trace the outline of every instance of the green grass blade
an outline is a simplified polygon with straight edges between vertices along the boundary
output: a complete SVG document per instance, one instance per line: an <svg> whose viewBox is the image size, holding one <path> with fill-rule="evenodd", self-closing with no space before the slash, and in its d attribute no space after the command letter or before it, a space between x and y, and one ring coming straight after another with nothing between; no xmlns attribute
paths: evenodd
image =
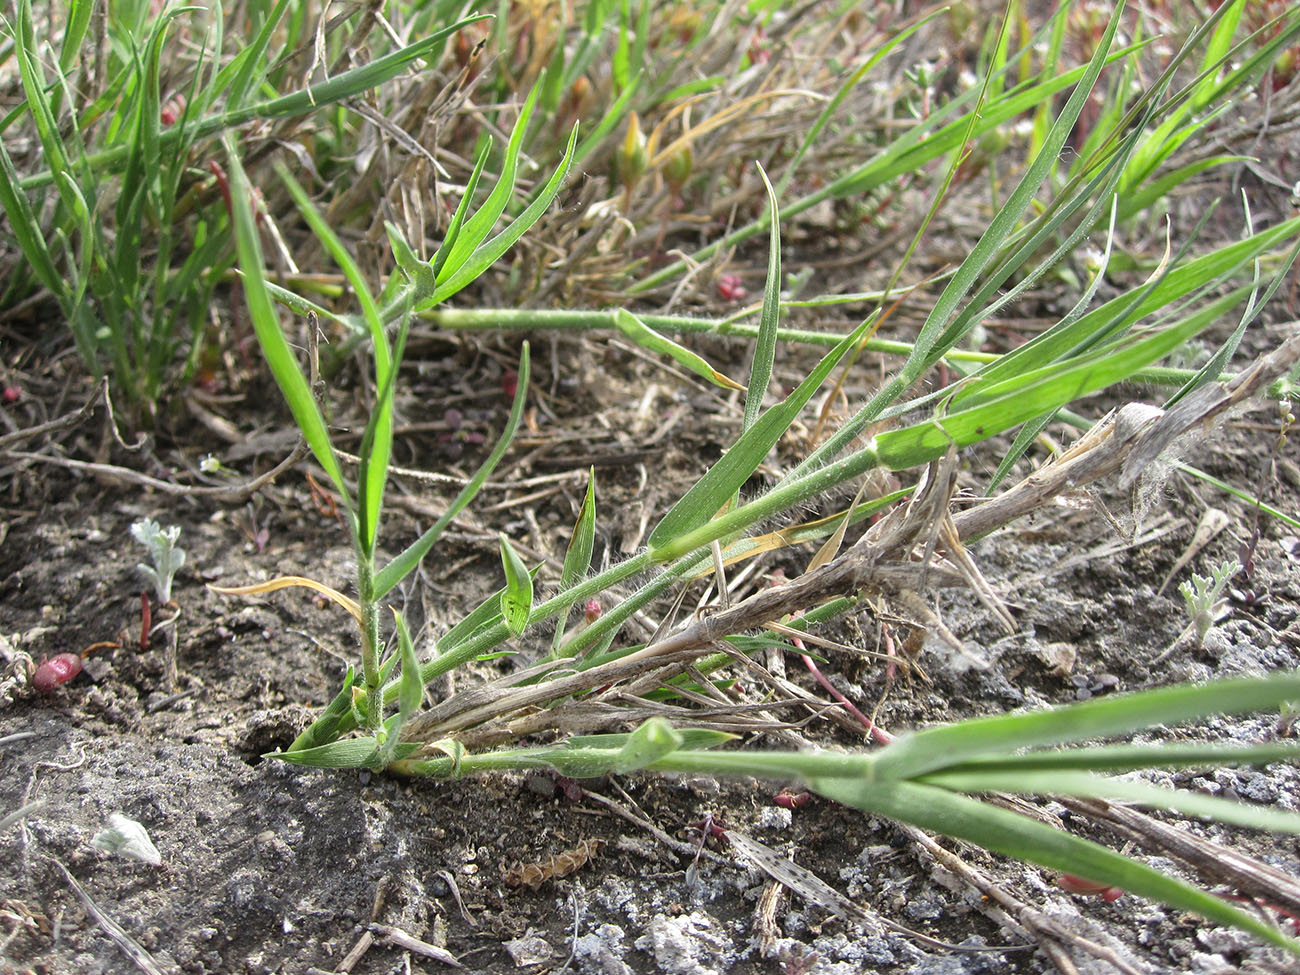
<svg viewBox="0 0 1300 975"><path fill-rule="evenodd" d="M458 267L448 262L454 269L439 286L432 299L424 303L421 307L437 304L458 292L476 279L502 256L537 222L561 189L571 167L578 129L575 123L565 152L557 168L535 199L504 230L481 245ZM462 231L461 240L465 239L466 232Z"/></svg>
<svg viewBox="0 0 1300 975"><path fill-rule="evenodd" d="M490 137L485 140L468 181L463 195L450 223L446 234L431 263L435 278L435 292L437 277L441 274L449 256L457 245L464 222L479 183L493 144Z"/></svg>
<svg viewBox="0 0 1300 975"><path fill-rule="evenodd" d="M375 405L367 432L369 450L362 453L358 482L357 510L359 537L364 552L373 554L391 455L394 388L392 374L395 368L390 342L385 331L379 308L362 272L346 247L312 202L304 189L284 165L279 164L276 170L300 213L318 240L343 272L361 306L362 316L370 334L375 370L375 382L379 398Z"/></svg>
<svg viewBox="0 0 1300 975"><path fill-rule="evenodd" d="M612 771L623 774L646 768L656 761L681 748L684 738L665 719L656 717L646 720L631 733L613 758Z"/></svg>
<svg viewBox="0 0 1300 975"><path fill-rule="evenodd" d="M957 393L954 403L984 396L984 383L992 384L1016 378L1075 353L1099 335L1115 334L1144 317L1187 296L1195 290L1235 274L1252 261L1281 244L1289 244L1300 232L1300 218L1292 218L1243 240L1233 242L1171 269L1144 291L1135 303L1133 293L1120 295L1074 321L1056 326L997 360L981 371L981 383Z"/></svg>
<svg viewBox="0 0 1300 975"><path fill-rule="evenodd" d="M1229 155L1217 155L1187 164L1133 189L1122 196L1118 217L1120 223L1126 223L1152 208L1163 197L1183 186L1205 171L1215 167L1247 161L1249 157Z"/></svg>
<svg viewBox="0 0 1300 975"><path fill-rule="evenodd" d="M846 778L810 779L809 787L827 797L862 810L975 844L990 850L1112 886L1252 933L1299 956L1300 945L1269 925L1209 893L1175 879L1098 844L1076 837L1024 816L932 786L906 782L871 782Z"/></svg>
<svg viewBox="0 0 1300 975"><path fill-rule="evenodd" d="M785 193L797 172L799 166L809 149L816 144L818 138L825 127L835 115L847 97L865 76L911 35L944 12L940 10L920 19L895 35L873 52L869 58L846 79L820 113L788 163L775 188L775 194L779 200Z"/></svg>
<svg viewBox="0 0 1300 975"><path fill-rule="evenodd" d="M1038 83L1023 86L981 108L975 129L971 130L968 115L940 127L940 123L973 99L980 89L971 88L940 108L926 121L915 126L861 166L837 178L827 185L783 206L787 218L805 212L826 200L843 198L868 192L908 172L918 171L935 159L960 147L968 136L977 137L1032 109L1081 79L1087 71L1087 66L1082 66ZM767 226L767 214L693 253L692 262L703 262L717 253L761 233ZM637 282L628 290L637 294L663 285L686 268L685 261L675 261ZM1119 49L1106 57L1107 64L1128 56L1146 45L1138 45Z"/></svg>
<svg viewBox="0 0 1300 975"><path fill-rule="evenodd" d="M412 639L403 616L400 612L394 610L394 614L398 639L401 664L401 668L398 699L399 711L403 721L413 715L422 703L424 688L423 682L420 677L420 668Z"/></svg>
<svg viewBox="0 0 1300 975"><path fill-rule="evenodd" d="M512 198L518 171L519 159L525 135L541 90L541 84L536 84L529 93L520 111L504 153L502 168L495 185L479 209L465 222L458 238L450 249L443 268L449 276L455 276L473 252L485 241Z"/></svg>
<svg viewBox="0 0 1300 975"><path fill-rule="evenodd" d="M1091 740L1124 734L1155 725L1192 721L1214 715L1228 715L1276 708L1286 701L1300 699L1300 671L1268 677L1221 681L1199 686L1178 686L1091 700L1062 708L976 719L922 731L903 737L877 754L878 778L910 778L955 766L965 760L983 756L1007 756L1011 750Z"/></svg>
<svg viewBox="0 0 1300 975"><path fill-rule="evenodd" d="M1095 772L1123 773L1143 769L1207 768L1300 761L1300 743L1293 741L1270 741L1241 745L1226 745L1215 742L1165 742L1143 745L1120 744L1020 752L1011 757L999 756L971 758L946 768L942 774L964 772L987 772L991 773L1083 770Z"/></svg>
<svg viewBox="0 0 1300 975"><path fill-rule="evenodd" d="M1237 327L1202 368L1163 405L1167 409L1194 390L1218 377L1227 366L1243 338L1247 327L1269 303L1282 283L1287 280L1300 252L1300 238L1283 260L1259 301L1252 304L1243 315Z"/></svg>
<svg viewBox="0 0 1300 975"><path fill-rule="evenodd" d="M42 149L52 172L69 172L70 168L67 152L52 110L45 78L36 55L37 48L30 0L18 0L16 30L10 29L15 42L15 52L25 95Z"/></svg>
<svg viewBox="0 0 1300 975"><path fill-rule="evenodd" d="M770 381L775 355L780 314L781 252L779 210L777 196L762 166L757 164L768 195L770 232L768 268L758 338L754 347L744 411L743 430L747 430L756 422L762 411L762 404Z"/></svg>
<svg viewBox="0 0 1300 975"><path fill-rule="evenodd" d="M260 68L273 35L288 8L290 0L278 0L275 6L264 19L260 29L249 44L244 46L227 67L218 73L214 86L219 93L229 87L225 102L230 109L237 109L243 105L254 86L254 73Z"/></svg>
<svg viewBox="0 0 1300 975"><path fill-rule="evenodd" d="M981 441L1089 394L1126 380L1142 368L1175 350L1211 324L1245 296L1245 289L1239 289L1185 319L1144 338L1117 343L1102 351L1052 365L984 390L980 405L900 429L883 432L876 437L879 461L894 470L902 470L940 457L950 446L964 447Z"/></svg>
<svg viewBox="0 0 1300 975"><path fill-rule="evenodd" d="M89 27L94 6L93 0L71 0L68 6L68 14L59 53L58 65L60 73L65 75L70 71L78 56L82 54L81 46Z"/></svg>
<svg viewBox="0 0 1300 975"><path fill-rule="evenodd" d="M1216 26L1213 34L1203 56L1201 68L1203 80L1198 84L1190 100L1190 106L1193 111L1200 111L1208 105L1215 92L1217 85L1213 74L1225 59L1232 45L1232 39L1240 22L1245 6L1245 0L1233 0L1221 5L1227 8L1223 17Z"/></svg>
<svg viewBox="0 0 1300 975"><path fill-rule="evenodd" d="M1023 795L1060 795L1121 801L1255 829L1300 834L1300 814L1272 808L1227 800L1214 796L1156 786L1146 782L1126 780L1080 771L1057 771L1039 770L1024 772L1018 770L1003 772L941 772L921 777L920 782L963 793L1005 792Z"/></svg>
<svg viewBox="0 0 1300 975"><path fill-rule="evenodd" d="M685 534L707 523L745 483L797 416L809 399L843 357L865 333L870 324L870 320L864 322L827 354L803 382L785 400L766 411L669 511L651 532L647 542L652 550L662 550Z"/></svg>
<svg viewBox="0 0 1300 975"><path fill-rule="evenodd" d="M741 391L744 387L712 367L709 363L697 354L650 327L634 314L621 307L614 312L614 324L622 334L644 349L671 359L690 372L719 387Z"/></svg>
<svg viewBox="0 0 1300 975"><path fill-rule="evenodd" d="M254 330L269 366L309 447L339 493L347 510L353 511L352 497L344 479L325 422L306 379L283 332L265 282L263 258L250 203L251 188L232 142L227 138L224 142L228 162L235 236L246 300Z"/></svg>
<svg viewBox="0 0 1300 975"><path fill-rule="evenodd" d="M58 299L65 298L65 282L55 266L54 260L36 214L20 184L20 177L5 144L0 139L0 203L8 219L10 228L26 261L40 283ZM95 363L95 356L82 349L83 359L89 364Z"/></svg>
<svg viewBox="0 0 1300 975"><path fill-rule="evenodd" d="M1021 180L939 296L918 335L914 351L900 370L899 379L909 386L934 359L935 345L961 301L1004 243L1044 180L1056 165L1064 145L1090 95L1104 64L1122 15L1123 2L1117 6L1086 70L1067 101L1046 139L1043 147L1027 168ZM959 336L948 334L943 345L951 347Z"/></svg>
<svg viewBox="0 0 1300 975"><path fill-rule="evenodd" d="M505 428L489 456L439 519L419 538L375 575L373 583L373 598L379 600L411 572L439 538L446 527L476 495L504 455L512 440L520 422L526 400L530 370L529 344L525 342L522 348L515 397Z"/></svg>
<svg viewBox="0 0 1300 975"><path fill-rule="evenodd" d="M200 120L187 130L172 126L160 134L160 143L168 146L181 139L195 141L257 120L298 116L341 101L383 84L407 69L412 63L429 55L440 47L450 35L467 25L485 19L487 14L466 18L414 43L368 63L348 70L305 89L234 109ZM127 145L118 145L87 156L84 164L96 170L113 170L122 164L129 151ZM49 169L22 180L23 188L29 190L48 185L54 180ZM66 159L61 159L55 168L66 168Z"/></svg>

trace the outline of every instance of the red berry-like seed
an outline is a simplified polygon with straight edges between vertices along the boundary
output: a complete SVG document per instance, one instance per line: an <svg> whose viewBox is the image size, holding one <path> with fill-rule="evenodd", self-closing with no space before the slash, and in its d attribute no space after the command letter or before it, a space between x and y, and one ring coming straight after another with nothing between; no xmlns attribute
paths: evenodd
<svg viewBox="0 0 1300 975"><path fill-rule="evenodd" d="M16 403L20 400L22 395L21 391L18 387L8 386L3 389L2 397L4 402L8 404Z"/></svg>
<svg viewBox="0 0 1300 975"><path fill-rule="evenodd" d="M598 600L593 598L587 601L583 606L584 617L588 623L593 622L599 618L603 612L601 604Z"/></svg>
<svg viewBox="0 0 1300 975"><path fill-rule="evenodd" d="M76 677L82 671L82 661L79 655L72 653L62 653L45 661L38 666L32 678L32 686L41 694L49 694L58 686Z"/></svg>

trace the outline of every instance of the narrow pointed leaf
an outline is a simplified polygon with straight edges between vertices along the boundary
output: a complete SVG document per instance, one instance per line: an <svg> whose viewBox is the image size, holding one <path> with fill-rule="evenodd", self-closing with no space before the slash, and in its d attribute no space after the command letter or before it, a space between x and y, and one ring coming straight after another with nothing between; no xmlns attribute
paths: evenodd
<svg viewBox="0 0 1300 975"><path fill-rule="evenodd" d="M1182 790L1169 789L1144 782L1098 775L1083 771L1040 771L1031 772L1009 771L995 773L977 772L939 772L924 776L917 781L962 793L1006 792L1023 795L1060 795L1122 801L1262 830L1300 834L1300 814Z"/></svg>
<svg viewBox="0 0 1300 975"><path fill-rule="evenodd" d="M522 347L515 398L506 426L491 453L465 487L461 490L443 515L422 535L375 576L373 584L375 600L380 599L412 571L435 543L447 526L478 493L508 449L523 414L530 372L529 345L525 342Z"/></svg>
<svg viewBox="0 0 1300 975"><path fill-rule="evenodd" d="M443 241L430 264L435 277L435 286L428 294L435 292L437 278L442 272L450 255L456 247L468 212L492 148L493 142L490 137L484 140L484 145L477 158L471 174ZM418 294L421 299L427 296L421 290Z"/></svg>
<svg viewBox="0 0 1300 975"><path fill-rule="evenodd" d="M225 146L229 169L235 235L246 300L254 330L269 366L310 449L342 497L345 508L352 511L352 501L324 421L308 383L281 328L274 305L265 284L263 257L250 205L251 189L231 139L225 139Z"/></svg>
<svg viewBox="0 0 1300 975"><path fill-rule="evenodd" d="M959 448L975 443L1128 378L1169 353L1206 328L1245 296L1240 289L1163 331L1055 366L1050 366L984 391L989 400L970 409L878 435L877 446L880 461L893 470L902 470L937 458L953 445Z"/></svg>
<svg viewBox="0 0 1300 975"><path fill-rule="evenodd" d="M535 84L524 101L504 152L501 172L496 184L481 206L463 225L460 234L449 250L444 266L446 273L454 275L469 256L486 239L511 200L514 191L524 137L541 90L540 84Z"/></svg>
<svg viewBox="0 0 1300 975"><path fill-rule="evenodd" d="M1300 741L1274 741L1240 745L1226 745L1214 742L1165 742L1143 745L1114 744L1091 747L1042 750L1005 755L968 759L945 768L944 772L1020 772L1081 770L1120 773L1142 769L1211 768L1246 765L1263 765L1278 762L1300 762Z"/></svg>
<svg viewBox="0 0 1300 975"><path fill-rule="evenodd" d="M400 612L394 610L401 662L401 668L398 699L400 715L404 721L418 710L423 700L424 686L420 676L420 667L411 637L403 616Z"/></svg>
<svg viewBox="0 0 1300 975"><path fill-rule="evenodd" d="M441 281L432 298L421 304L420 308L432 306L452 296L475 280L501 257L539 220L561 189L572 165L578 127L575 123L564 155L552 176L535 198L516 219L498 234L480 245L460 264L449 263L442 270L447 273L446 280ZM460 234L463 241L467 232Z"/></svg>
<svg viewBox="0 0 1300 975"><path fill-rule="evenodd" d="M770 230L768 269L758 337L754 346L744 412L743 429L747 430L756 422L762 411L762 404L771 376L775 355L780 312L781 245L778 200L762 166L757 164L768 195Z"/></svg>
<svg viewBox="0 0 1300 975"><path fill-rule="evenodd" d="M502 563L506 578L506 586L500 598L502 616L510 633L517 637L522 633L527 624L532 607L533 595L532 579L526 565L514 550L505 534L500 532L499 540Z"/></svg>
<svg viewBox="0 0 1300 975"><path fill-rule="evenodd" d="M1220 681L1200 686L1177 686L1097 699L1061 708L975 719L906 735L877 754L876 762L879 778L909 778L951 767L965 760L981 756L1006 756L1014 749L1045 746L1121 735L1154 725L1192 721L1212 715L1228 715L1276 708L1287 700L1300 700L1300 671L1263 678Z"/></svg>
<svg viewBox="0 0 1300 975"><path fill-rule="evenodd" d="M1040 150L1003 206L996 212L985 231L939 296L918 335L913 352L901 370L900 376L903 383L910 384L922 373L936 351L935 344L942 334L946 340L943 345L951 346L959 336L943 333L958 306L1006 240L1048 174L1058 163L1060 154L1080 114L1105 63L1115 33L1122 18L1123 2L1117 6L1085 72L1067 101Z"/></svg>
<svg viewBox="0 0 1300 975"><path fill-rule="evenodd" d="M1116 887L1251 933L1300 956L1300 945L1267 924L1211 894L1163 874L1135 860L1022 815L935 787L909 782L874 782L851 778L821 778L808 781L813 791L859 809L979 845L989 850Z"/></svg>
<svg viewBox="0 0 1300 975"><path fill-rule="evenodd" d="M670 358L689 371L720 387L738 390L745 388L712 367L699 355L673 341L663 334L652 329L632 313L620 308L615 311L615 326L627 337L644 349Z"/></svg>
<svg viewBox="0 0 1300 975"><path fill-rule="evenodd" d="M872 322L869 318L829 352L803 382L782 402L768 409L749 430L745 431L732 447L669 511L650 534L648 541L652 551L665 548L676 539L708 522L746 481L793 422L808 400L844 356L862 337Z"/></svg>
<svg viewBox="0 0 1300 975"><path fill-rule="evenodd" d="M561 592L572 589L585 577L590 568L595 536L596 520L595 502L596 478L594 466L589 473L587 490L577 518L563 564L559 587ZM564 633L568 615L573 603L571 602L557 615L555 633L553 639L553 650L558 650Z"/></svg>
<svg viewBox="0 0 1300 975"><path fill-rule="evenodd" d="M392 385L390 374L394 368L391 348L376 302L363 274L345 245L313 204L303 188L284 165L277 165L277 172L297 207L319 241L343 272L359 302L372 342L376 387L382 393L372 415L368 450L363 450L358 481L358 508L359 532L364 551L373 552L391 452L392 434Z"/></svg>

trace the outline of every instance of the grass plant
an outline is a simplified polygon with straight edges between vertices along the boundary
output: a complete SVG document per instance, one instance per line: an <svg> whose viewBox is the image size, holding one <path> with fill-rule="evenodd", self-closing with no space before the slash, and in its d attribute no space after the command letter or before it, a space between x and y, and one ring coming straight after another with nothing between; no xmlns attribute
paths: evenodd
<svg viewBox="0 0 1300 975"><path fill-rule="evenodd" d="M1147 20L1118 6L1095 32L1081 31L1068 6L1034 32L1014 1L977 54L979 80L945 94L935 65L915 64L904 85L866 92L867 78L905 55L939 15L862 26L863 51L807 78L767 48L825 26L776 16L780 5L703 5L679 20L649 3L589 2L556 23L505 4L495 21L453 17L447 4L401 6L388 53L351 68L342 60L374 26L362 12L344 37L312 45L312 18L290 0L251 6L252 43L227 60L219 12L200 31L191 12L110 24L113 52L88 104L68 78L74 58L51 73L35 52L30 0L20 0L11 33L28 112L49 171L22 175L8 145L0 156L0 199L33 276L60 304L87 364L155 400L174 366L180 330L198 334L212 292L234 264L260 349L316 462L337 495L356 558L355 597L315 584L357 620L359 655L337 695L279 759L305 765L452 778L492 769L549 769L577 777L644 770L795 779L833 800L1230 923L1300 956L1300 944L1248 913L1141 863L983 800L991 792L1123 800L1263 829L1300 833L1300 816L1145 785L1124 772L1296 760L1299 748L1282 742L1238 746L1098 744L1148 727L1276 708L1300 697L1297 675L1184 687L928 728L875 751L732 749L720 722L692 718L686 703L759 648L788 649L872 592L907 600L930 584L971 584L995 606L962 544L1042 504L1056 490L1121 471L1130 482L1151 474L1162 449L1295 368L1296 342L1231 377L1236 347L1300 254L1300 218L1281 219L1214 247L1160 225L1162 201L1240 154L1185 155L1223 135L1234 110L1255 97L1300 39L1300 11L1288 11L1249 34L1240 1L1222 4L1158 58ZM639 550L613 566L591 566L599 497L593 474L557 581L526 564L507 534L499 537L504 586L422 649L387 601L473 499L509 449L527 404L531 353L524 343L511 413L492 450L441 518L389 560L381 554L400 369L413 318L451 328L610 329L708 382L744 393L742 430L721 457L658 519ZM904 223L887 285L867 294L783 297L782 228L820 206L844 220ZM1156 387L1168 411L1125 407L1029 478L956 517L949 513L957 452L1019 430L987 488L992 495L1060 412L1090 394L1137 382ZM711 616L632 644L623 626L689 584L763 551L815 540L823 545L806 575ZM334 323L341 350L365 349L373 393L352 477L283 319L286 310ZM746 487L818 394L834 387L869 348L903 360L867 400L757 496ZM627 297L665 297L721 266L738 245L768 235L763 301L732 320L621 308ZM1074 281L1072 305L1033 338L993 352L970 348L984 323L1046 281ZM310 179L260 164L271 140L240 138L238 126L316 114L318 149ZM315 293L268 269L264 245L290 218L339 272ZM183 21L202 55L177 126L160 129L161 49ZM958 260L938 271L914 267L955 206L987 182L990 208ZM439 675L520 647L550 647L516 674L432 703L425 690ZM909 487L805 524L771 526L880 470L908 477ZM698 331L753 338L748 382L735 381L673 336ZM386 149L336 181L358 115L409 152L394 181L379 180ZM766 396L780 340L820 344L823 358L777 403ZM428 196L439 160L421 149L444 128L460 137L457 205ZM1160 363L1230 316L1236 328L1205 369L1177 369ZM837 334L782 325L795 309L845 305L866 310ZM609 165L604 198L555 207L573 172ZM218 146L229 195L203 206L193 167ZM449 306L471 288L521 301L559 300L560 310ZM390 117L354 97L373 88L419 94ZM572 257L557 269L526 248L526 233L546 233ZM403 73L415 62L443 60L460 71L452 85ZM473 83L486 98L467 135L454 107ZM636 730L520 746L529 735L632 726ZM270 56L271 36L284 33L311 64ZM584 629L568 629L570 615L594 597L607 605ZM1163 240L1155 258L1124 243L1156 228ZM858 126L845 113L876 104L889 124ZM758 147L780 117L791 118L796 136ZM102 218L107 183L120 188L110 235ZM85 36L88 4L73 4L68 36ZM846 528L888 510L857 542L845 544ZM920 381L941 367L957 380L927 393ZM916 327L898 338L879 334L907 312ZM296 576L227 592L259 592L305 582ZM158 236L152 262L141 260L146 227ZM617 297L618 309L567 308ZM736 63L735 32L754 38ZM479 41L500 55L487 67L477 53ZM686 254L687 231L710 240Z"/></svg>

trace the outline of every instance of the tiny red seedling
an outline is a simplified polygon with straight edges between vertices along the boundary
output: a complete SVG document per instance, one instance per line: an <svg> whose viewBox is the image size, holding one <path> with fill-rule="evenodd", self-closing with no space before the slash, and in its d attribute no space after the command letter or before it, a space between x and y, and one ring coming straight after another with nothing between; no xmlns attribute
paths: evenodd
<svg viewBox="0 0 1300 975"><path fill-rule="evenodd" d="M737 302L742 300L748 295L748 291L742 284L739 276L732 274L722 274L717 281L717 292L720 298L729 302Z"/></svg>
<svg viewBox="0 0 1300 975"><path fill-rule="evenodd" d="M147 592L143 591L141 593L142 622L140 640L140 649L143 653L148 650L149 640L152 624L151 604Z"/></svg>
<svg viewBox="0 0 1300 975"><path fill-rule="evenodd" d="M783 789L772 799L775 805L792 810L797 810L811 801L811 794L806 791L794 793L787 789Z"/></svg>

